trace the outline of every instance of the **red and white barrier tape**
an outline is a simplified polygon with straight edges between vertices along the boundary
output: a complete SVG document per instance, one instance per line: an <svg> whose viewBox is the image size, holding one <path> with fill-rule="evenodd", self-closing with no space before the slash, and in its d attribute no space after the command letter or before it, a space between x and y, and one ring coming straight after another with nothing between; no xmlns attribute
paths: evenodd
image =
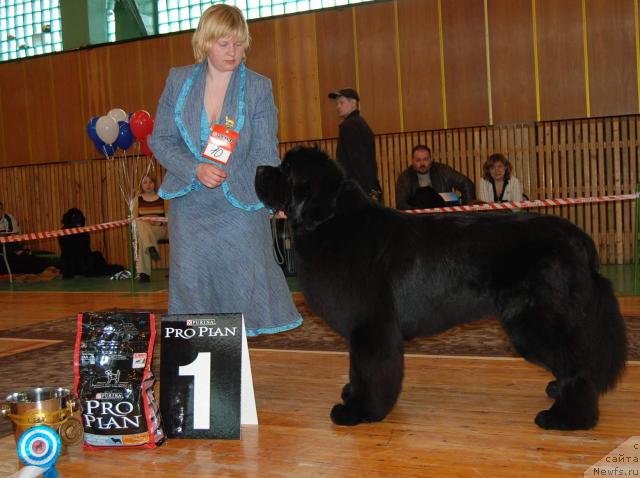
<svg viewBox="0 0 640 478"><path fill-rule="evenodd" d="M28 241L46 239L77 234L87 232L92 232L102 230L106 230L121 227L127 225L132 220L128 219L94 225L56 230L52 231L12 235L0 237L0 244L5 243L21 242ZM137 218L137 220L160 222L167 222L167 218L161 217L144 217L142 218Z"/></svg>
<svg viewBox="0 0 640 478"><path fill-rule="evenodd" d="M426 209L405 210L404 212L412 214L422 214L448 212L457 212L480 211L497 210L520 209L544 207L584 204L616 201L635 200L640 196L637 192L632 194L615 195L581 198L559 198L525 201L494 203L487 203L471 205L453 206L449 206Z"/></svg>
<svg viewBox="0 0 640 478"><path fill-rule="evenodd" d="M533 208L596 203L616 201L635 200L640 196L639 192L634 194L615 195L581 198L559 198L512 202L488 203L465 206L448 206L436 208L407 210L402 212L413 214L424 214L446 212L458 212L500 210ZM89 226L73 228L0 237L0 244L53 238L88 232L111 229L127 225L131 220L126 219ZM135 220L159 222L168 222L167 217L142 217Z"/></svg>

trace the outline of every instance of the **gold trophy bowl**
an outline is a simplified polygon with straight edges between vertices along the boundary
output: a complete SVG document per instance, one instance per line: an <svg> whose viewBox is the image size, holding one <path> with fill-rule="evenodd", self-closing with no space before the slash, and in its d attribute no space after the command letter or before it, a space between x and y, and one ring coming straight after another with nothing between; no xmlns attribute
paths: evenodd
<svg viewBox="0 0 640 478"><path fill-rule="evenodd" d="M83 425L73 414L79 409L78 402L72 395L69 389L63 388L43 387L14 392L5 397L6 403L0 407L0 413L3 417L12 421L15 439L17 443L24 431L32 427L40 425L46 425L57 431L64 445L71 445L81 441L83 434Z"/></svg>

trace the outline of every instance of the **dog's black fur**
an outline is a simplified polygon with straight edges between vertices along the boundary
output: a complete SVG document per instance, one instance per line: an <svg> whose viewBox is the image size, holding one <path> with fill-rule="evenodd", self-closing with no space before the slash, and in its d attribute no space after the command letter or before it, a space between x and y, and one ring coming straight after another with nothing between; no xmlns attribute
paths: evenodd
<svg viewBox="0 0 640 478"><path fill-rule="evenodd" d="M497 317L516 349L525 359L547 368L555 377L545 391L556 403L536 415L535 422L544 429L589 429L598 423L598 395L614 387L627 359L625 328L610 282L598 273L599 260L592 240L582 230L560 217L523 213L477 213L413 216L371 203L356 184L345 179L341 168L317 148L297 148L288 152L279 167L259 167L256 174L256 192L266 206L286 212L292 227L299 282L311 309L348 341L350 352L350 382L343 387L342 403L334 406L330 415L335 424L348 425L381 420L391 411L400 392L403 375L403 339L434 334L456 325L491 316Z"/></svg>
<svg viewBox="0 0 640 478"><path fill-rule="evenodd" d="M91 251L90 244L90 236L88 232L59 237L58 239L61 250L62 274L64 279L69 279L76 275L91 276L109 276L123 270L124 266L113 264L108 264L101 253L98 251ZM71 208L65 212L62 218L63 229L67 229L77 227L83 227L85 224L85 217L82 211L77 208Z"/></svg>

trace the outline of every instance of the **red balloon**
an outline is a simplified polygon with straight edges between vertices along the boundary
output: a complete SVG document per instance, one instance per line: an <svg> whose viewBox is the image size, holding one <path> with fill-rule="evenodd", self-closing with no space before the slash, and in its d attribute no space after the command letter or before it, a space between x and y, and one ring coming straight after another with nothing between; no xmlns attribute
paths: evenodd
<svg viewBox="0 0 640 478"><path fill-rule="evenodd" d="M148 140L148 135L144 137L139 139L140 145L140 153L146 156L152 156L153 154L152 150L149 147L147 142Z"/></svg>
<svg viewBox="0 0 640 478"><path fill-rule="evenodd" d="M147 137L151 133L153 129L154 121L150 114L144 110L140 110L133 113L129 121L129 124L131 131L136 138L140 140Z"/></svg>

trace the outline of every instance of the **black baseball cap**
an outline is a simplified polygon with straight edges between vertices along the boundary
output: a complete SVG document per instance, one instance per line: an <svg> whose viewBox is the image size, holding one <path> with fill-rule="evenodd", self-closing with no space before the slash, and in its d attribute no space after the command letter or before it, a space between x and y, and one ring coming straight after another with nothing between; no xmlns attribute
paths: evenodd
<svg viewBox="0 0 640 478"><path fill-rule="evenodd" d="M331 99L335 99L341 96L359 101L359 97L358 93L355 89L349 88L345 88L340 90L328 93L328 97Z"/></svg>

